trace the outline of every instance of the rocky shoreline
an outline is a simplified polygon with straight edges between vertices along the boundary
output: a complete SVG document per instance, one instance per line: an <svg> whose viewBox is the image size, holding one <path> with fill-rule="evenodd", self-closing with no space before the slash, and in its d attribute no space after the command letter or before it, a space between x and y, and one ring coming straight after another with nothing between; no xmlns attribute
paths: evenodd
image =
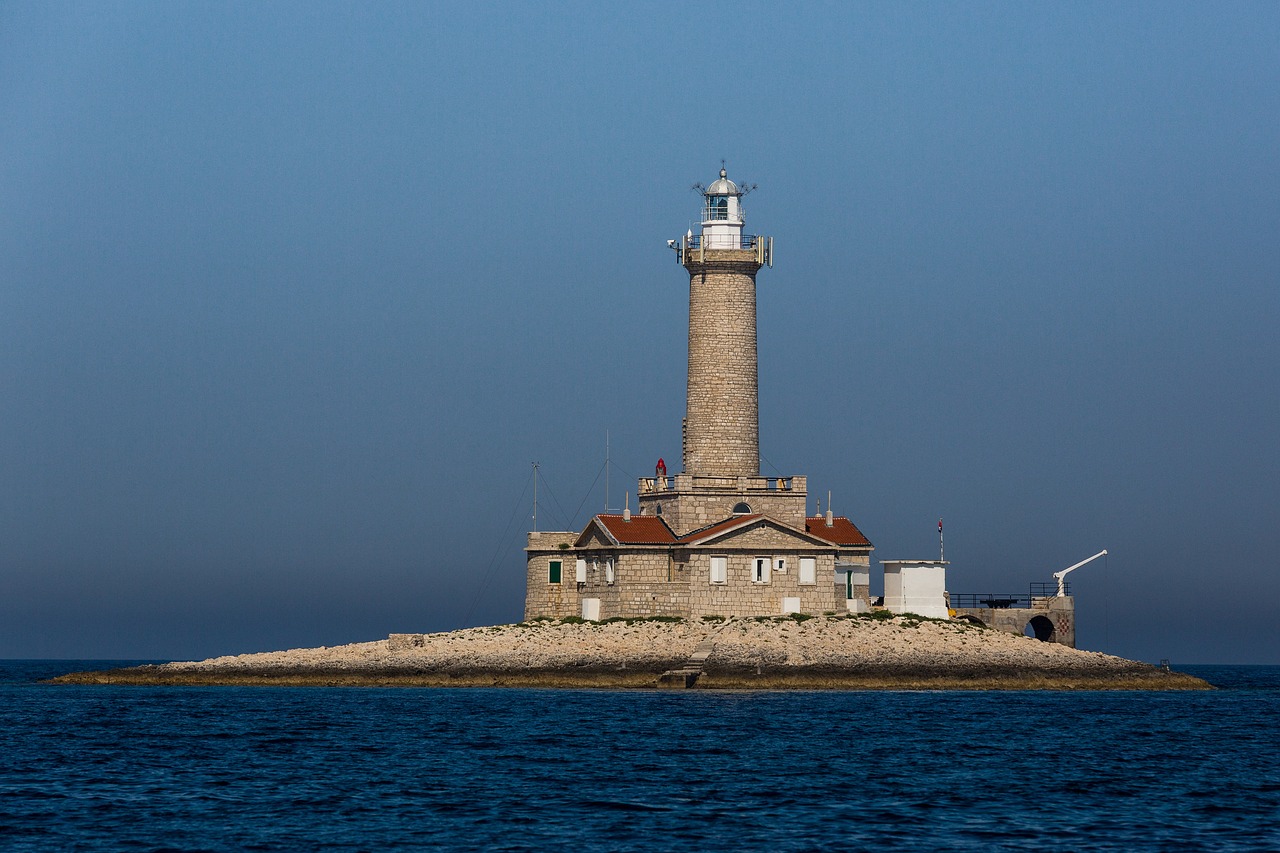
<svg viewBox="0 0 1280 853"><path fill-rule="evenodd" d="M1000 689L1164 690L1211 689L1207 683L1191 676L1100 653L1076 650L954 621L923 620L909 615L893 618L860 616L767 618L688 621L639 620L586 623L576 620L532 622L431 634L394 634L384 640L339 646L250 654L95 672L72 673L52 680L61 684L317 686L489 686L581 688L651 688L673 686L718 689Z"/></svg>

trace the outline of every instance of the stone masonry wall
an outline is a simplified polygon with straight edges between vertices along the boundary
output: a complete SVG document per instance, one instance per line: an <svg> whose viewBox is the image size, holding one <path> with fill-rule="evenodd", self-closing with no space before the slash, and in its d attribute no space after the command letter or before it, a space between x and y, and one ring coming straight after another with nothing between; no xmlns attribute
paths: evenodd
<svg viewBox="0 0 1280 853"><path fill-rule="evenodd" d="M1048 641L1075 648L1076 641L1073 596L1038 599L1039 606L1028 608L955 608L957 615L974 618L990 628L1016 634L1023 634L1025 629L1035 620L1047 620L1053 628Z"/></svg>
<svg viewBox="0 0 1280 853"><path fill-rule="evenodd" d="M574 581L574 552L571 546L579 533L569 531L528 533L526 550L527 562L525 620L540 617L559 617L580 615L581 604ZM553 560L561 561L561 584L549 583L549 567Z"/></svg>
<svg viewBox="0 0 1280 853"><path fill-rule="evenodd" d="M804 527L807 497L803 478L797 477L801 485L796 489L787 491L695 489L653 492L643 495L639 503L641 513L648 515L656 514L656 505L662 505L662 518L679 536L733 516L733 507L740 502L748 503L752 511L800 529Z"/></svg>
<svg viewBox="0 0 1280 853"><path fill-rule="evenodd" d="M559 543L571 544L573 533L530 533L525 619L581 617L583 598L600 599L600 618L666 616L697 618L706 615L749 616L782 614L783 597L799 597L801 613L844 612L843 594L832 583L836 555L808 549L776 548L764 539L736 549L677 549L674 553L666 548L559 548ZM723 584L710 584L710 556L726 556L728 580ZM816 557L815 583L802 585L798 582L801 556ZM753 582L754 558L766 557L771 561L769 582ZM549 565L554 559L561 562L561 583L549 583ZM586 561L586 583L576 582L576 560L580 558ZM606 566L611 557L614 561L614 580L609 584ZM786 571L776 571L777 559L786 559Z"/></svg>
<svg viewBox="0 0 1280 853"><path fill-rule="evenodd" d="M662 616L688 616L689 585L687 571L673 562L667 548L608 549L593 547L559 549L560 542L571 543L575 534L530 534L532 548L527 549L527 590L524 616L526 620L542 617L559 618L582 615L582 599L595 598L601 601L600 618ZM561 562L561 580L557 585L548 581L551 561ZM576 580L576 562L579 558L586 562L586 582L579 584ZM607 561L614 560L613 583L608 580Z"/></svg>
<svg viewBox="0 0 1280 853"><path fill-rule="evenodd" d="M577 555L587 561L587 582L578 588L579 598L597 598L601 600L600 619L618 617L633 618L653 616L688 616L689 577L672 562L669 551L663 548L602 550L585 549ZM614 583L609 585L605 565L610 556L615 560Z"/></svg>
<svg viewBox="0 0 1280 853"><path fill-rule="evenodd" d="M846 612L843 596L837 601L833 582L834 558L832 554L817 555L802 551L780 551L771 553L762 549L717 552L700 550L691 554L688 566L689 584L689 614L692 619L708 615L735 616L780 615L784 597L800 597L800 612L815 615L831 612ZM753 560L758 556L766 556L776 561L777 557L785 557L788 565L786 573L771 572L769 583L754 583L753 578ZM816 583L802 586L799 581L799 560L800 556L817 556ZM725 556L727 560L727 579L725 584L710 584L710 558L714 555Z"/></svg>
<svg viewBox="0 0 1280 853"><path fill-rule="evenodd" d="M758 424L758 384L755 277L760 266L751 250L719 250L706 252L703 261L691 252L685 264L690 274L688 377L683 468L687 473L756 476L760 470Z"/></svg>

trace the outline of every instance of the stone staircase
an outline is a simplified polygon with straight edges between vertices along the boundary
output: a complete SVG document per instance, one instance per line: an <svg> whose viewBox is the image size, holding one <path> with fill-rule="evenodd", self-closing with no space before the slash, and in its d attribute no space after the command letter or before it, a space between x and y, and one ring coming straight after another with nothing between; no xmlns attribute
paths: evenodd
<svg viewBox="0 0 1280 853"><path fill-rule="evenodd" d="M659 678L657 683L658 689L689 689L694 687L703 670L706 661L711 655L715 642L716 635L724 626L720 627L696 646L694 651L681 667L663 673Z"/></svg>

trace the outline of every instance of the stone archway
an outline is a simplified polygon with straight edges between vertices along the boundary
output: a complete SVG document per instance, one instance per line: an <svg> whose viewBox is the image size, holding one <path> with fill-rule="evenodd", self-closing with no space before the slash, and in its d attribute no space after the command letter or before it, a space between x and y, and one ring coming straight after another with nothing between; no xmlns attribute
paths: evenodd
<svg viewBox="0 0 1280 853"><path fill-rule="evenodd" d="M1043 642L1054 642L1056 629L1053 621L1043 615L1037 615L1028 621L1024 629L1024 635L1032 637Z"/></svg>

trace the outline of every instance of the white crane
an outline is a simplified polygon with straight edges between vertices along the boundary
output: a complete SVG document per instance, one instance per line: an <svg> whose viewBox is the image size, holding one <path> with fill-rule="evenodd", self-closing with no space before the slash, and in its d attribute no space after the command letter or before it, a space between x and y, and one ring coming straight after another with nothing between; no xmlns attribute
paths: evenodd
<svg viewBox="0 0 1280 853"><path fill-rule="evenodd" d="M1100 557L1107 555L1108 551L1104 549L1100 552L1059 572L1053 573L1053 578L1057 581L1058 587L1056 597L1065 597L1065 576L1075 570Z"/></svg>

